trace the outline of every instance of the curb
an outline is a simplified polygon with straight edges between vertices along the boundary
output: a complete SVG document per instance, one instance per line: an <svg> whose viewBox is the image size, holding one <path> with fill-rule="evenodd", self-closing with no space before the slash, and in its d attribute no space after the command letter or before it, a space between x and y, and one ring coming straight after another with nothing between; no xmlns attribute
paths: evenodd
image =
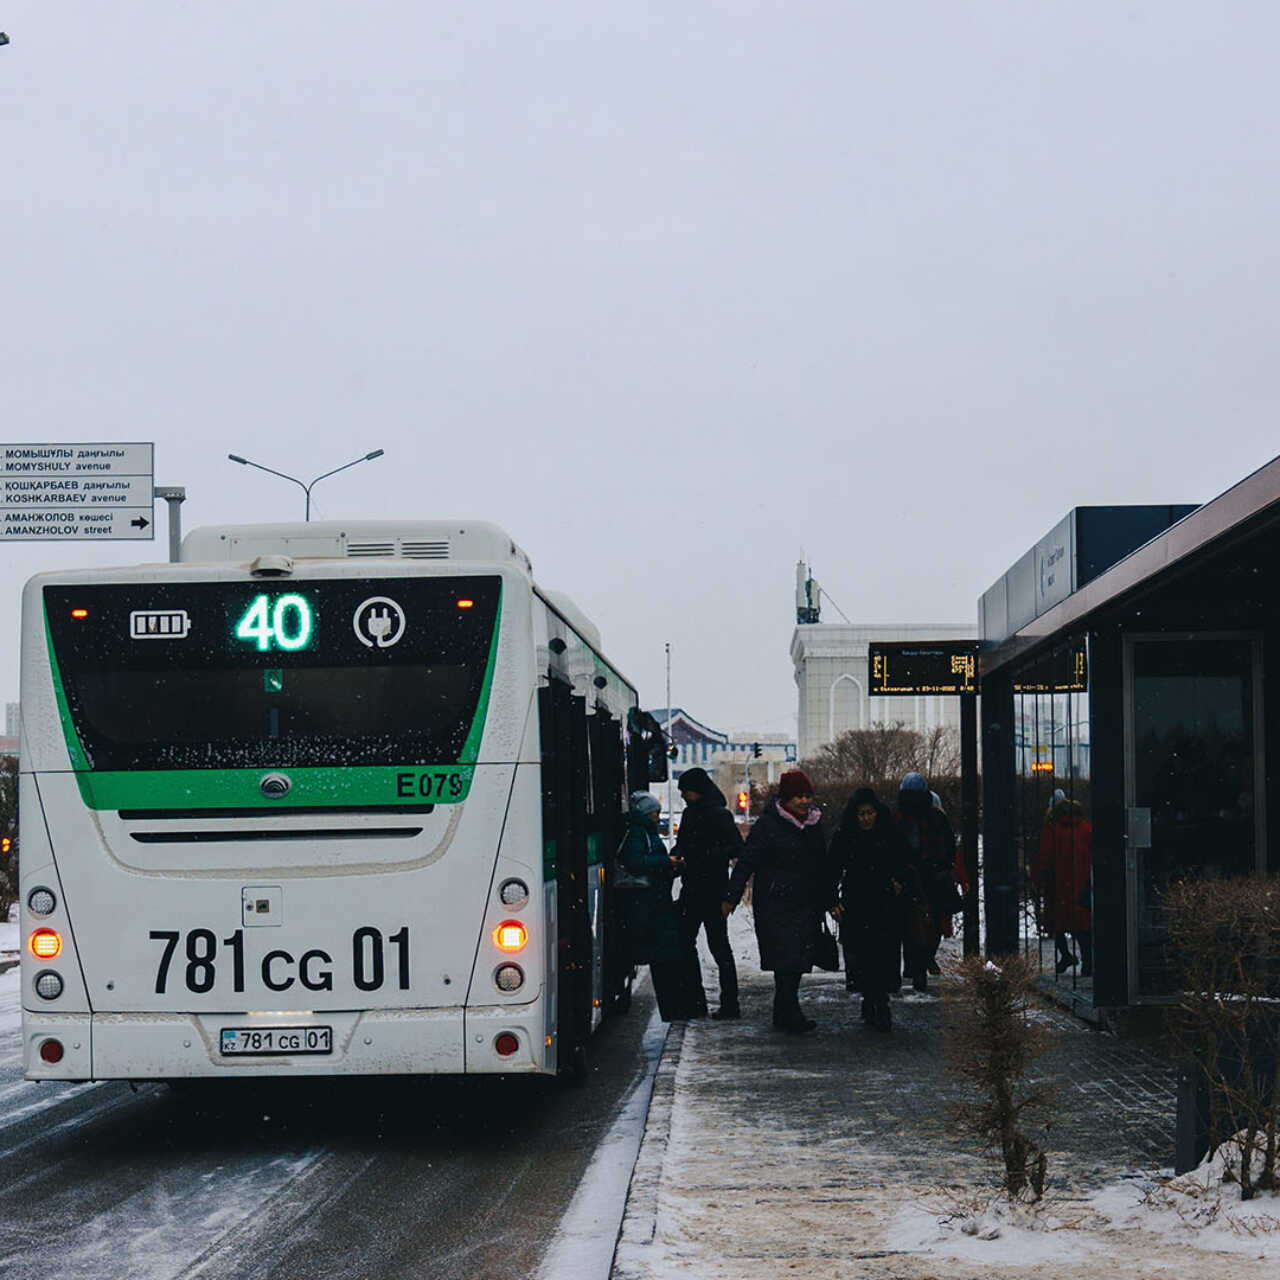
<svg viewBox="0 0 1280 1280"><path fill-rule="evenodd" d="M656 1232L658 1196L670 1133L676 1078L687 1024L678 1021L670 1026L656 1073L642 1142L629 1185L623 1221L615 1251L615 1267L619 1251L625 1246L646 1246L653 1242ZM622 1273L610 1272L621 1280Z"/></svg>

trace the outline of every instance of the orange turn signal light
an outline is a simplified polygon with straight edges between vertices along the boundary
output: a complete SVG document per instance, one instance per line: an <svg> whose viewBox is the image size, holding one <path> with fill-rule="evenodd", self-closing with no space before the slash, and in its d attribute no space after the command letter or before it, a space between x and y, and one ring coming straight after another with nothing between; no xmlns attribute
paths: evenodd
<svg viewBox="0 0 1280 1280"><path fill-rule="evenodd" d="M33 956L42 959L52 959L59 955L62 948L62 941L60 936L54 929L42 928L33 932L29 939L29 948Z"/></svg>
<svg viewBox="0 0 1280 1280"><path fill-rule="evenodd" d="M88 617L88 610L85 608L73 608L71 611L71 616L73 619L82 620Z"/></svg>
<svg viewBox="0 0 1280 1280"><path fill-rule="evenodd" d="M524 925L516 921L504 921L494 931L494 941L498 948L510 952L518 951L526 945L528 938L528 932Z"/></svg>
<svg viewBox="0 0 1280 1280"><path fill-rule="evenodd" d="M474 607L474 601L470 599L459 599L455 602L458 609L469 609Z"/></svg>

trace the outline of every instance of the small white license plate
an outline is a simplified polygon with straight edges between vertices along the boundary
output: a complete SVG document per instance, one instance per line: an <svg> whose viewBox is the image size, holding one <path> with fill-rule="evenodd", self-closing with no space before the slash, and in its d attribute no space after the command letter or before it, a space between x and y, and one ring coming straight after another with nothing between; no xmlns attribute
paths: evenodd
<svg viewBox="0 0 1280 1280"><path fill-rule="evenodd" d="M220 1053L224 1056L288 1056L332 1053L333 1041L332 1027L326 1026L309 1026L301 1027L269 1026L265 1027L240 1027L222 1028L220 1038Z"/></svg>

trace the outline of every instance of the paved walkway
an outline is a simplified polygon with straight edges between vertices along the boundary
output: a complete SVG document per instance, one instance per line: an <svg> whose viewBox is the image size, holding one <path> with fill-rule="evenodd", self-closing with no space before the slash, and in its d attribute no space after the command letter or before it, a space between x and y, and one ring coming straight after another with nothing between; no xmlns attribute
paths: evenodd
<svg viewBox="0 0 1280 1280"><path fill-rule="evenodd" d="M1049 1196L1058 1229L1028 1235L1033 1245L1012 1258L981 1260L981 1243L965 1238L959 1251L928 1238L936 1223L954 1223L994 1196L999 1168L958 1131L946 1108L954 1093L943 1052L942 1010L958 979L932 980L938 995L894 999L894 1029L887 1037L864 1026L839 974L811 974L802 982L801 1003L821 1027L809 1038L788 1037L769 1027L772 980L758 971L748 912L733 918L733 938L743 980L744 1018L726 1025L703 1020L673 1026L664 1053L612 1273L614 1280L804 1276L946 1277L1029 1276L1246 1276L1268 1274L1267 1264L1140 1238L1099 1216L1089 1197L1135 1170L1172 1166L1175 1095L1172 1054L1159 1044L1120 1041L1047 1004L1039 1013L1055 1042L1042 1067L1061 1084L1062 1112L1049 1143ZM713 967L703 958L714 1007Z"/></svg>

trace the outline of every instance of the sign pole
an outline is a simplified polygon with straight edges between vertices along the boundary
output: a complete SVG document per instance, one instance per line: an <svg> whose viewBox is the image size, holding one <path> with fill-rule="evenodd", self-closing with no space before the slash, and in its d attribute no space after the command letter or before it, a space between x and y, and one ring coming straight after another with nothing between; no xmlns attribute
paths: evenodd
<svg viewBox="0 0 1280 1280"><path fill-rule="evenodd" d="M176 564L180 558L181 528L181 505L185 498L185 486L153 487L153 498L166 500L168 507L169 539L169 561Z"/></svg>
<svg viewBox="0 0 1280 1280"><path fill-rule="evenodd" d="M666 728L668 745L672 740L671 736L673 715L671 704L671 649L670 642L665 642L666 671L666 695L667 709ZM667 801L668 840L670 840L674 822L673 805L672 768L673 762L668 759Z"/></svg>
<svg viewBox="0 0 1280 1280"><path fill-rule="evenodd" d="M973 693L960 694L961 744L961 816L963 861L968 885L964 897L963 950L966 957L980 955L979 904L978 812L978 769L977 695Z"/></svg>

